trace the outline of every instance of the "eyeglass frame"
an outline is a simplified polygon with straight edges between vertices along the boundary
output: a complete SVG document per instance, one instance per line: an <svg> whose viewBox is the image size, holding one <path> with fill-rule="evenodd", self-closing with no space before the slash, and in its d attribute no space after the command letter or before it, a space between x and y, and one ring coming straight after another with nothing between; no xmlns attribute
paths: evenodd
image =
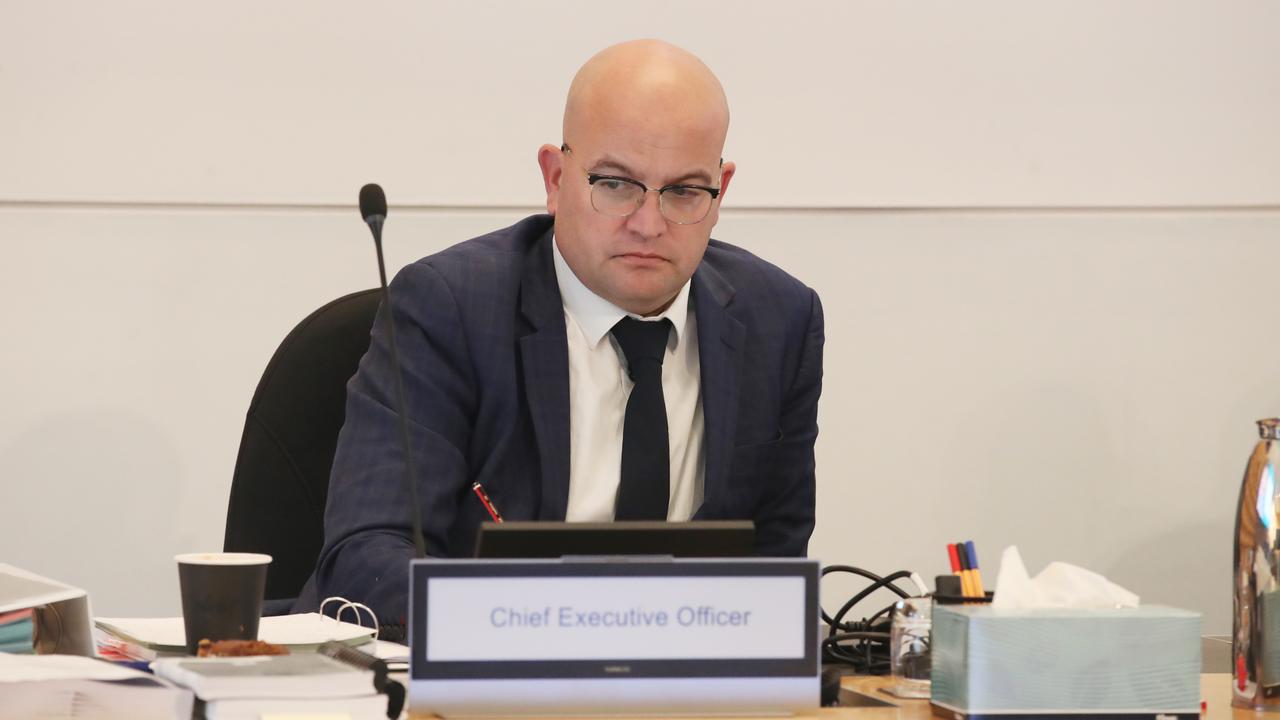
<svg viewBox="0 0 1280 720"><path fill-rule="evenodd" d="M684 226L695 225L703 222L710 213L711 207L719 197L722 189L703 185L684 183L676 183L665 185L659 188L650 188L641 181L627 177L593 172L582 166L587 175L587 184L594 189L595 183L604 180L610 180L622 182L641 188L644 192L641 197L646 197L649 192L657 192L659 197L659 211L664 219L675 224ZM679 222L668 217L662 210L662 194L671 189L695 189L709 192L712 203L708 205L706 213L696 221L686 222ZM591 205L595 211L605 216L623 218L630 217L643 206L644 202L642 199L630 212L622 215L616 215L604 212L595 207L594 200ZM573 151L567 143L562 143L560 150L566 154ZM719 166L724 166L722 157Z"/></svg>

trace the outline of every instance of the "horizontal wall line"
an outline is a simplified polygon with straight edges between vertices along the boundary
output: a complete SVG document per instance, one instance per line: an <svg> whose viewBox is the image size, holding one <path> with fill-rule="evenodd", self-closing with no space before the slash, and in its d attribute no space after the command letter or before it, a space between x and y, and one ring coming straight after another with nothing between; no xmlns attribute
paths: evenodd
<svg viewBox="0 0 1280 720"><path fill-rule="evenodd" d="M1034 214L1057 213L1119 214L1138 213L1261 213L1280 212L1280 204L1198 205L991 205L945 206L916 205L912 206L728 206L721 211L727 215L814 213L907 213L914 214L997 213ZM304 212L349 213L357 211L356 204L296 203L161 202L27 200L0 199L0 210L13 209L87 211L147 211L202 212L212 211L289 213ZM535 213L543 210L543 206L523 205L474 205L400 204L389 207L392 213L424 214L445 212L477 215L500 213Z"/></svg>

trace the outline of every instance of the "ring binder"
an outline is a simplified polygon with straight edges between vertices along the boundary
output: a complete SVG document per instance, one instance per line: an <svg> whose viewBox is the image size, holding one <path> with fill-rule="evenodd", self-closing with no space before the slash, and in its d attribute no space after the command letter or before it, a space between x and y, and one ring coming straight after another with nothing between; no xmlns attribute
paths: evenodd
<svg viewBox="0 0 1280 720"><path fill-rule="evenodd" d="M338 596L331 596L320 602L319 613L323 616L329 617L325 612L325 607L331 603L341 603L332 618L336 621L342 621L344 612L350 608L356 619L354 624L364 627L363 617L360 612L362 610L368 613L374 632L373 640L378 640L381 626L375 613L367 605Z"/></svg>

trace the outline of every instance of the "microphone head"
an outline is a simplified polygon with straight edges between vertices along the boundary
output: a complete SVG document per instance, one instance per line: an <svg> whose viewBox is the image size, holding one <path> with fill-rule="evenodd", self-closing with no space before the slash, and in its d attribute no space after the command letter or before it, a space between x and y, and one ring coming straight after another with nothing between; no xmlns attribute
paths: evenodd
<svg viewBox="0 0 1280 720"><path fill-rule="evenodd" d="M367 224L375 216L385 218L387 214L387 205L385 195L381 187L374 183L363 185L359 193L359 203L361 215Z"/></svg>

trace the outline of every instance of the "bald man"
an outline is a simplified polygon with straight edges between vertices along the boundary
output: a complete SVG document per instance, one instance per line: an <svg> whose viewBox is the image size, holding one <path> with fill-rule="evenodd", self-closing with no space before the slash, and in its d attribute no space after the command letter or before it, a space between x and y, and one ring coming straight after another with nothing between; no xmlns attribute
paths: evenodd
<svg viewBox="0 0 1280 720"><path fill-rule="evenodd" d="M759 555L803 556L814 524L814 447L824 339L821 307L816 293L771 264L709 237L736 167L721 156L730 119L719 81L697 57L663 42L637 41L610 47L588 60L571 83L564 115L562 143L539 148L547 212L423 259L399 272L391 289L421 506L412 509L406 490L388 346L378 318L370 348L352 382L332 472L322 557L297 607L313 610L319 597L340 596L370 604L385 624L404 621L408 562L414 554L409 514L420 512L428 554L444 557L471 556L478 524L490 516L471 488L478 481L507 520L748 519L756 522Z"/></svg>

